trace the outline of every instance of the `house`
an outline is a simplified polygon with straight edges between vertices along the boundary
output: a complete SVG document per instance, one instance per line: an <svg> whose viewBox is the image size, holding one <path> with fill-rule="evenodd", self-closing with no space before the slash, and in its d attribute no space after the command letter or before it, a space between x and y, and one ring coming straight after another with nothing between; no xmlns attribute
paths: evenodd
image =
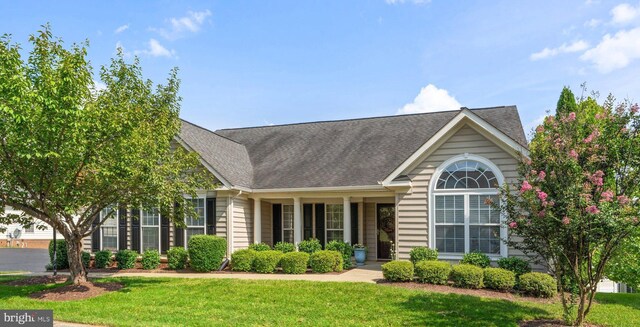
<svg viewBox="0 0 640 327"><path fill-rule="evenodd" d="M428 246L439 250L441 258L455 260L472 251L481 251L495 258L523 255L519 251L507 247L500 239L508 233L500 223L502 215L484 202L486 198L498 199L496 185L516 181L519 158L528 154L527 143L516 106L503 106L429 113L231 129L211 131L184 120L176 143L200 155L202 165L214 175L221 186L214 190L202 190L193 202L200 219L187 218L185 228L176 228L156 210L148 212L135 209L117 209L117 214L85 241L85 247L94 251L103 249L116 250L126 248L138 251L156 249L164 253L172 246L186 246L187 240L194 234L211 234L226 238L230 252L261 242L272 244L282 241L297 243L305 239L316 238L323 244L335 239L368 246L368 260L388 260L395 254L405 260L414 246ZM140 219L117 219L132 215Z"/></svg>

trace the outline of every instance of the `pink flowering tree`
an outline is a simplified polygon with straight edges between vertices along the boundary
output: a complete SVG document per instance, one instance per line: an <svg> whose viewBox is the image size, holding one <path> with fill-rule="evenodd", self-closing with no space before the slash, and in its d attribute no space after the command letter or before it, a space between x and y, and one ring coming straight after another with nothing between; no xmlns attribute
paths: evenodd
<svg viewBox="0 0 640 327"><path fill-rule="evenodd" d="M567 98L565 88L556 115L549 115L537 129L530 145L530 156L522 160L520 167L521 178L516 190L506 185L500 189L504 199L500 205L506 217L506 224L510 230L508 243L548 266L557 279L565 314L565 319L577 326L581 326L590 310L598 281L603 277L608 263L629 236L639 230L640 202L640 119L637 104L623 103L617 105L611 96L601 105L593 98L582 99L576 103L566 105L566 100L575 101L573 95Z"/></svg>

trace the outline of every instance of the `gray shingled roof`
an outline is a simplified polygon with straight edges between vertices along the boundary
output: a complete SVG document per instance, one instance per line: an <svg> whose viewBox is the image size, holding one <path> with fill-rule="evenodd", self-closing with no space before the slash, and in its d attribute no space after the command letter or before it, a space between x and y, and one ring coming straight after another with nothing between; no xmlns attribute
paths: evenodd
<svg viewBox="0 0 640 327"><path fill-rule="evenodd" d="M202 156L205 160L233 184L257 189L376 185L416 151L461 111L452 111L359 119L219 130L211 132L185 122L180 137ZM523 146L527 146L525 135L515 106L474 109L470 110Z"/></svg>

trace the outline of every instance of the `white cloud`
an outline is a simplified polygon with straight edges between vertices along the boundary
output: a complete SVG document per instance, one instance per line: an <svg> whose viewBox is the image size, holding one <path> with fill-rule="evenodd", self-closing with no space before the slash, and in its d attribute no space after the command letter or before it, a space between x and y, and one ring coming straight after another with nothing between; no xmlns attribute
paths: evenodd
<svg viewBox="0 0 640 327"><path fill-rule="evenodd" d="M149 40L147 49L134 51L134 54L138 55L139 54L146 55L154 57L165 57L170 58L175 56L175 50L169 50L160 44L157 40L153 38Z"/></svg>
<svg viewBox="0 0 640 327"><path fill-rule="evenodd" d="M592 28L595 28L601 25L602 24L602 20L593 18L588 21L584 23L584 26Z"/></svg>
<svg viewBox="0 0 640 327"><path fill-rule="evenodd" d="M626 24L640 17L640 3L635 7L627 3L623 3L614 7L611 11L612 23L617 24Z"/></svg>
<svg viewBox="0 0 640 327"><path fill-rule="evenodd" d="M187 33L195 33L199 31L204 23L207 17L211 16L211 12L208 10L194 12L190 10L186 16L168 18L169 28L151 28L151 30L157 32L166 39L173 40L183 37Z"/></svg>
<svg viewBox="0 0 640 327"><path fill-rule="evenodd" d="M461 105L453 96L449 95L448 90L436 88L432 83L421 89L419 93L412 102L405 105L397 111L397 114L405 114L416 113L433 112L460 109Z"/></svg>
<svg viewBox="0 0 640 327"><path fill-rule="evenodd" d="M389 4L393 5L397 4L410 3L418 5L429 3L432 1L430 0L385 0L386 3Z"/></svg>
<svg viewBox="0 0 640 327"><path fill-rule="evenodd" d="M530 140L533 135L533 130L543 123L545 118L546 118L547 114L544 114L540 116L531 121L530 121L523 126L524 131L527 136L528 139Z"/></svg>
<svg viewBox="0 0 640 327"><path fill-rule="evenodd" d="M530 55L530 59L533 61L549 58L560 54L567 53L577 52L585 50L590 46L586 41L579 40L569 44L564 43L560 46L556 48L545 48L538 52L534 53Z"/></svg>
<svg viewBox="0 0 640 327"><path fill-rule="evenodd" d="M125 24L125 25L120 26L113 32L116 34L122 33L123 32L129 28L129 24Z"/></svg>
<svg viewBox="0 0 640 327"><path fill-rule="evenodd" d="M581 60L592 62L600 72L607 73L617 69L625 67L632 61L640 58L640 27L629 30L621 30L614 35L606 34L597 46L585 52L580 58Z"/></svg>

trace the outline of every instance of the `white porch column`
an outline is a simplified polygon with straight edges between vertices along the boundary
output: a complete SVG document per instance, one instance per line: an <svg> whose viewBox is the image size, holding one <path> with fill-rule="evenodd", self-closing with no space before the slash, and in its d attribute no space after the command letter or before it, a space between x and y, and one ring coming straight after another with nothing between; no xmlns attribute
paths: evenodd
<svg viewBox="0 0 640 327"><path fill-rule="evenodd" d="M343 197L343 207L344 217L343 224L344 222L343 230L344 228L343 234L343 238L344 242L351 244L352 243L351 236L351 208L350 197Z"/></svg>
<svg viewBox="0 0 640 327"><path fill-rule="evenodd" d="M297 246L302 240L302 223L301 204L301 200L299 197L295 197L294 200L294 221L293 225L294 229L294 244Z"/></svg>
<svg viewBox="0 0 640 327"><path fill-rule="evenodd" d="M254 198L254 243L261 243L261 199L259 198Z"/></svg>

